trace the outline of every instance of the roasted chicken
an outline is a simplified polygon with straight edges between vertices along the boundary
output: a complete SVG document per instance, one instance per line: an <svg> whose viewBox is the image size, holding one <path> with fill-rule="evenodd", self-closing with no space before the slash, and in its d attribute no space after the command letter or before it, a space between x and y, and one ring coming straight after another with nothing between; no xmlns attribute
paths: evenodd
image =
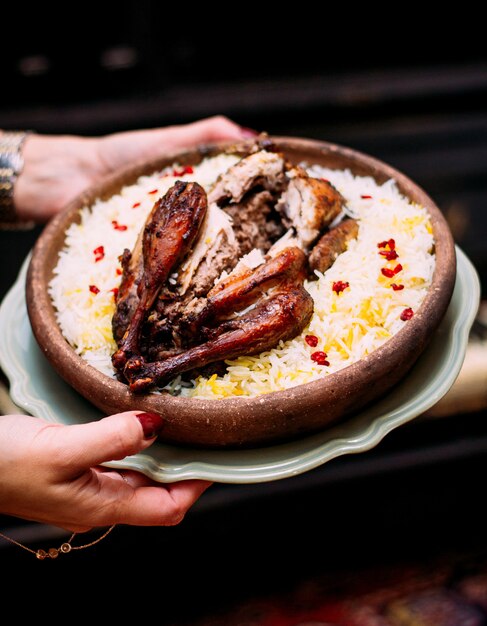
<svg viewBox="0 0 487 626"><path fill-rule="evenodd" d="M313 300L302 284L306 275L306 257L299 248L287 248L279 254L254 270L231 276L220 285L216 286L208 296L206 305L193 322L193 330L200 343L180 353L148 364L143 357L132 358L127 363L123 372L133 392L143 392L156 385L164 385L178 374L224 359L230 359L244 354L249 355L256 354L276 346L280 340L284 341L299 334L310 321L313 310ZM234 312L247 310L240 314Z"/></svg>
<svg viewBox="0 0 487 626"><path fill-rule="evenodd" d="M286 173L289 181L286 189L279 199L276 208L283 216L283 220L286 226L294 229L301 247L307 251L315 242L324 229L338 217L343 209L344 200L341 195L328 181L311 177L300 167L293 167Z"/></svg>
<svg viewBox="0 0 487 626"><path fill-rule="evenodd" d="M121 259L123 272L113 323L113 333L119 347L111 359L120 379L128 383L132 391L139 393L165 385L178 374L194 374L209 366L215 367L226 359L259 353L301 333L311 319L314 301L303 286L305 279L313 277L313 270L321 268L318 257L325 252L326 242L322 234L342 215L344 199L328 181L309 177L304 170L288 163L282 154L257 148L243 156L219 178L207 193L198 183L177 182L154 206L132 251L125 250ZM334 229L332 252L343 247L354 233L349 227L340 230L339 226Z"/></svg>

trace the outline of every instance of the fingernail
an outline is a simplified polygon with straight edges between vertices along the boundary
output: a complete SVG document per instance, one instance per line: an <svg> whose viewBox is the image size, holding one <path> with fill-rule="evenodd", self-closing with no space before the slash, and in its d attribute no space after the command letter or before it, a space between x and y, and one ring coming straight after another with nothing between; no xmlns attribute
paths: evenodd
<svg viewBox="0 0 487 626"><path fill-rule="evenodd" d="M164 421L162 417L156 413L144 412L136 415L140 422L142 426L145 438L150 439L158 435L162 429L164 425Z"/></svg>
<svg viewBox="0 0 487 626"><path fill-rule="evenodd" d="M254 138L259 135L259 132L258 132L253 129L247 127L243 127L241 126L240 128L242 136L245 138Z"/></svg>

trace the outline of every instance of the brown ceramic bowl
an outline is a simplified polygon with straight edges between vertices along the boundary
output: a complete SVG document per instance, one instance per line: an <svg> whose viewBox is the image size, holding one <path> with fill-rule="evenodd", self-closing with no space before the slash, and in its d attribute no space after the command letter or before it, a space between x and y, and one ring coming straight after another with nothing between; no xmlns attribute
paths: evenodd
<svg viewBox="0 0 487 626"><path fill-rule="evenodd" d="M107 414L133 409L159 412L167 422L161 440L175 444L209 447L245 447L276 443L320 431L346 418L391 390L407 373L424 350L447 310L453 290L456 274L456 262L454 242L448 226L440 210L429 196L409 178L382 162L348 148L311 140L281 137L272 137L273 142L293 163L304 161L338 169L349 168L355 175L370 175L380 183L393 177L404 196L428 209L431 219L436 247L436 266L431 287L419 310L399 332L369 356L323 379L289 389L252 398L192 399L163 394L133 395L127 386L100 373L78 356L62 336L47 289L70 223L78 219L78 210L99 198L105 199L118 192L122 186L134 183L139 176L158 170L176 161L183 164L196 164L205 156L218 153L223 147L216 145L167 155L148 163L137 165L112 176L79 196L46 226L34 248L27 276L26 293L28 312L35 337L48 360L63 379L93 404Z"/></svg>

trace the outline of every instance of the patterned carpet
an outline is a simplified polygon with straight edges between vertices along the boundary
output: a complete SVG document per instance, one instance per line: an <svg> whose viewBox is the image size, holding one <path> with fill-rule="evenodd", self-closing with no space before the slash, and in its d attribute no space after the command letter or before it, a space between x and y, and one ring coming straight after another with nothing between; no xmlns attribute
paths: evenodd
<svg viewBox="0 0 487 626"><path fill-rule="evenodd" d="M440 561L436 560L429 563L376 568L326 576L301 582L296 588L285 590L280 594L251 601L228 609L220 615L209 616L200 621L193 621L191 626L427 626L479 626L487 624L487 556L462 554L450 556Z"/></svg>

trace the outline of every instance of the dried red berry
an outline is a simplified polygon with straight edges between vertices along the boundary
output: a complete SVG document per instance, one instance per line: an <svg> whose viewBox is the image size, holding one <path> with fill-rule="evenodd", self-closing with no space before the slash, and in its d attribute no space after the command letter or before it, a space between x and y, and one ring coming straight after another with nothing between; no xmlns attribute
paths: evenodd
<svg viewBox="0 0 487 626"><path fill-rule="evenodd" d="M396 250L392 249L393 250L383 250L379 251L379 254L383 256L388 260L394 260L398 258L398 254L397 254Z"/></svg>
<svg viewBox="0 0 487 626"><path fill-rule="evenodd" d="M407 321L411 319L413 317L414 313L412 309L411 308L407 308L403 310L400 316L400 319L403 321Z"/></svg>
<svg viewBox="0 0 487 626"><path fill-rule="evenodd" d="M338 294L345 290L345 289L349 287L349 282L341 281L335 281L332 286L332 290Z"/></svg>
<svg viewBox="0 0 487 626"><path fill-rule="evenodd" d="M128 226L119 224L117 221L118 220L112 220L112 224L114 229L120 231L126 231L128 228Z"/></svg>
<svg viewBox="0 0 487 626"><path fill-rule="evenodd" d="M370 195L364 195L366 194L360 196L362 197L360 198L365 199L372 199L372 196Z"/></svg>
<svg viewBox="0 0 487 626"><path fill-rule="evenodd" d="M186 165L179 169L174 169L172 175L175 176L183 176L187 174L192 174L194 170L193 170L192 166Z"/></svg>
<svg viewBox="0 0 487 626"><path fill-rule="evenodd" d="M310 346L312 347L316 347L318 343L318 337L317 337L313 335L306 335L305 338L306 343Z"/></svg>
<svg viewBox="0 0 487 626"><path fill-rule="evenodd" d="M391 286L394 291L398 291L404 289L404 285L402 284L400 284L392 283Z"/></svg>
<svg viewBox="0 0 487 626"><path fill-rule="evenodd" d="M392 250L395 249L395 240L392 238L388 239L390 240L386 240L379 243L376 245L380 248L383 248L388 247Z"/></svg>
<svg viewBox="0 0 487 626"><path fill-rule="evenodd" d="M403 268L401 264L397 264L395 268L393 269L387 268L383 268L381 269L381 273L386 277L391 278L402 270Z"/></svg>
<svg viewBox="0 0 487 626"><path fill-rule="evenodd" d="M327 355L325 352L321 351L317 351L312 354L310 358L319 365L327 366L331 365L327 359Z"/></svg>
<svg viewBox="0 0 487 626"><path fill-rule="evenodd" d="M100 290L96 285L90 285L89 287L89 291L94 294L96 295L97 294L101 291Z"/></svg>
<svg viewBox="0 0 487 626"><path fill-rule="evenodd" d="M95 262L97 262L103 259L105 255L104 248L104 246L102 245L100 246L99 246L93 250L93 254L95 255Z"/></svg>
<svg viewBox="0 0 487 626"><path fill-rule="evenodd" d="M135 202L132 206L132 208L136 208L140 206L142 204L139 202Z"/></svg>

